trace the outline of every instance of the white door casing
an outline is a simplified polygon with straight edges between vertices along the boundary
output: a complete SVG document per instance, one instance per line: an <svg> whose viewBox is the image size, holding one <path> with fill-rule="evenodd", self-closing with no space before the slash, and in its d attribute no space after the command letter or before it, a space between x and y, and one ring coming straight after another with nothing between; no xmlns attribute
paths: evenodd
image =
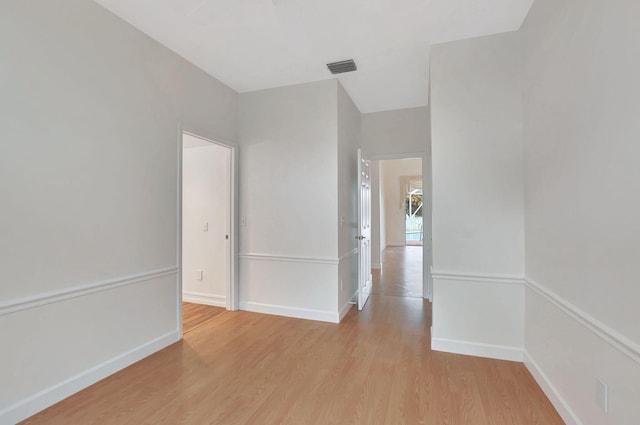
<svg viewBox="0 0 640 425"><path fill-rule="evenodd" d="M358 310L363 309L369 297L372 285L371 262L371 184L370 163L363 158L361 149L358 149L357 157L358 165L358 233L356 237L358 241Z"/></svg>

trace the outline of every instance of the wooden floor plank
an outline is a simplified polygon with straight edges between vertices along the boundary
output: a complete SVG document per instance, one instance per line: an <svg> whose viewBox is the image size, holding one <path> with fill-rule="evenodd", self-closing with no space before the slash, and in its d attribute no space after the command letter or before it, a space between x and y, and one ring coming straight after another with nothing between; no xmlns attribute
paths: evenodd
<svg viewBox="0 0 640 425"><path fill-rule="evenodd" d="M182 303L183 313L183 335L189 332L217 316L226 312L226 308L193 303L184 302Z"/></svg>

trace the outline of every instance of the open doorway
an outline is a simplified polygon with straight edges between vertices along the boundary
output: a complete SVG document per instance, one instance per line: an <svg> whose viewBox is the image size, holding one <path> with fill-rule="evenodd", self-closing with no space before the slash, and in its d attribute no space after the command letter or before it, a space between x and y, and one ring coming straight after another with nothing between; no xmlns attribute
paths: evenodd
<svg viewBox="0 0 640 425"><path fill-rule="evenodd" d="M405 194L405 244L411 246L423 246L423 206L422 175L418 176L410 176L404 177L403 183Z"/></svg>
<svg viewBox="0 0 640 425"><path fill-rule="evenodd" d="M234 231L234 147L197 136L191 133L182 132L180 196L181 201L180 218L180 264L182 301L181 306L181 319L183 334L187 333L234 307L235 280Z"/></svg>
<svg viewBox="0 0 640 425"><path fill-rule="evenodd" d="M426 282L424 269L425 257L424 247L425 231L424 221L426 213L423 186L423 158L380 159L372 161L372 247L373 281L372 294L416 298L428 298L429 293Z"/></svg>

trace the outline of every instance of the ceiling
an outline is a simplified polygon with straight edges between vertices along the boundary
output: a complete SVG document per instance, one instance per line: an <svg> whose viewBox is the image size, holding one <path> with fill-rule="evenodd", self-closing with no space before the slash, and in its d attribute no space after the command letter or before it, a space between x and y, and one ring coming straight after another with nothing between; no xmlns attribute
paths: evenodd
<svg viewBox="0 0 640 425"><path fill-rule="evenodd" d="M533 0L95 0L100 4L238 92L244 92L333 78L325 63L353 58L359 70L338 77L362 113L422 106L427 104L429 49L431 44L515 30L521 26Z"/></svg>

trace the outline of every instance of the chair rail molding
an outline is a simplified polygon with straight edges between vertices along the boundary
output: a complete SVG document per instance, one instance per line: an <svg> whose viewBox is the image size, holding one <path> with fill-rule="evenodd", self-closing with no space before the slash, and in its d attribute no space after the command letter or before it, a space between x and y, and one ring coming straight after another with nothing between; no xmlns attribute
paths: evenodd
<svg viewBox="0 0 640 425"><path fill-rule="evenodd" d="M526 287L543 297L554 306L579 323L595 335L628 357L636 363L640 364L640 345L614 330L553 292L543 286L532 279L527 277L525 280Z"/></svg>
<svg viewBox="0 0 640 425"><path fill-rule="evenodd" d="M338 265L340 260L339 259L312 257L278 255L259 253L248 253L244 254L240 254L238 258L245 260L272 261L287 262L308 263L323 264ZM351 255L351 251L347 255Z"/></svg>
<svg viewBox="0 0 640 425"><path fill-rule="evenodd" d="M0 304L0 316L34 308L49 304L63 301L74 298L138 283L167 276L176 275L179 269L176 265L168 268L158 269L141 273L133 274L113 279L90 283L52 291L45 292L25 297L13 299Z"/></svg>
<svg viewBox="0 0 640 425"><path fill-rule="evenodd" d="M524 284L524 279L523 275L511 274L475 273L469 272L457 272L432 269L432 279L481 282L522 285Z"/></svg>

